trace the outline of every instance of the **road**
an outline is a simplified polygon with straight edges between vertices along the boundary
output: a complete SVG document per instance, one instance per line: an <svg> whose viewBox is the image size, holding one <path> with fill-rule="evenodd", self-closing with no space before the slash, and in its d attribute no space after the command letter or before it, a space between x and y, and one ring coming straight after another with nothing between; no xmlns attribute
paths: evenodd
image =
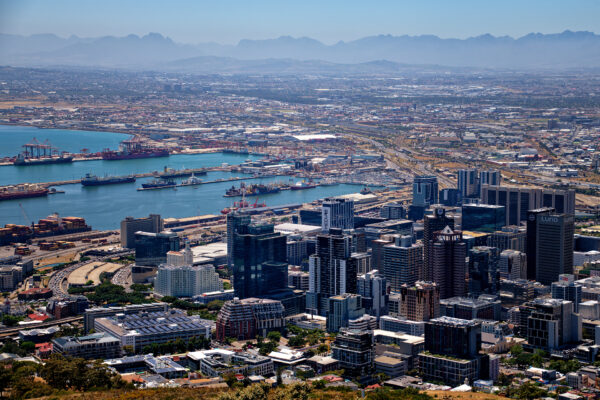
<svg viewBox="0 0 600 400"><path fill-rule="evenodd" d="M131 266L124 266L116 272L111 280L112 284L119 285L125 288L127 292L131 291L130 287L132 283L132 270Z"/></svg>
<svg viewBox="0 0 600 400"><path fill-rule="evenodd" d="M0 329L0 338L4 337L13 336L21 330L36 329L48 328L49 327L78 321L83 320L83 316L74 316L52 321L44 322L30 326L25 327L21 326Z"/></svg>

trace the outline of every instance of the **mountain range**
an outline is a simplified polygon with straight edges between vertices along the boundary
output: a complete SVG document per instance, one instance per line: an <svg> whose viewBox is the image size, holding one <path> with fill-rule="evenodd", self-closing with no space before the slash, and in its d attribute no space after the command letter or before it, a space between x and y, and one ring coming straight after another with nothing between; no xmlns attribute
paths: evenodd
<svg viewBox="0 0 600 400"><path fill-rule="evenodd" d="M181 44L157 33L140 36L81 38L74 36L62 38L52 34L41 34L26 36L0 34L0 65L35 67L61 66L156 70L161 71L208 73L245 73L350 72L392 72L412 65L522 70L542 69L552 70L600 68L600 35L590 32L565 31L557 34L532 33L519 38L505 36L497 37L488 34L465 39L444 39L433 35L411 36L378 35L329 45L307 37L295 38L288 36L264 40L242 40L236 45L223 45L215 43Z"/></svg>

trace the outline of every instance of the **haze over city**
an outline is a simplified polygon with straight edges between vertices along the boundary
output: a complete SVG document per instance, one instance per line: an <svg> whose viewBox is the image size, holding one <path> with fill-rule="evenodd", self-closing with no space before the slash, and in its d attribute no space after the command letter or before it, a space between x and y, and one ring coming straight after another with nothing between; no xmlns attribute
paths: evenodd
<svg viewBox="0 0 600 400"><path fill-rule="evenodd" d="M0 399L194 399L229 400L534 399L583 400L600 398L600 22L599 1L301 1L74 1L0 1Z"/></svg>

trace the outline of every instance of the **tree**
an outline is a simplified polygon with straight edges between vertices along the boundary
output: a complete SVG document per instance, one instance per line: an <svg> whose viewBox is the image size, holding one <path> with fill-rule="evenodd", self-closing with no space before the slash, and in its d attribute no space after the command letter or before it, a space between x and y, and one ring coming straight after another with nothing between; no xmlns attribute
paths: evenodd
<svg viewBox="0 0 600 400"><path fill-rule="evenodd" d="M11 327L16 325L25 318L17 316L16 316L8 314L4 314L2 317L2 324L8 327Z"/></svg>
<svg viewBox="0 0 600 400"><path fill-rule="evenodd" d="M514 357L515 357L523 353L523 347L519 344L515 344L517 345L514 345L510 348L509 353Z"/></svg>
<svg viewBox="0 0 600 400"><path fill-rule="evenodd" d="M528 382L518 387L514 392L514 395L519 399L532 400L540 398L547 396L547 391L529 382Z"/></svg>
<svg viewBox="0 0 600 400"><path fill-rule="evenodd" d="M325 353L329 351L329 346L326 344L320 344L317 349L317 353Z"/></svg>
<svg viewBox="0 0 600 400"><path fill-rule="evenodd" d="M291 337L288 341L288 345L294 347L301 347L305 345L305 340L302 336L298 335Z"/></svg>
<svg viewBox="0 0 600 400"><path fill-rule="evenodd" d="M35 349L35 343L30 341L23 341L25 342L21 342L20 347L24 352L29 353L33 353Z"/></svg>
<svg viewBox="0 0 600 400"><path fill-rule="evenodd" d="M224 303L224 301L220 300L213 300L207 304L207 309L210 311L219 311L222 307Z"/></svg>
<svg viewBox="0 0 600 400"><path fill-rule="evenodd" d="M281 338L281 333L277 331L272 331L267 334L267 338L271 341L276 343L280 343L279 342Z"/></svg>
<svg viewBox="0 0 600 400"><path fill-rule="evenodd" d="M324 389L326 384L326 381L322 379L320 379L312 382L314 388L319 389Z"/></svg>

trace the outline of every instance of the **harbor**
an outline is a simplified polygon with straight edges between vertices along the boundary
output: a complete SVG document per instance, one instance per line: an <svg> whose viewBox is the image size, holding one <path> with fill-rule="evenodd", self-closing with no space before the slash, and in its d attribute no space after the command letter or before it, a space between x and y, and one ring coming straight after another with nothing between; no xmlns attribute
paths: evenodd
<svg viewBox="0 0 600 400"><path fill-rule="evenodd" d="M0 202L0 225L15 223L27 225L54 212L67 216L82 216L93 229L108 230L118 228L118 221L127 216L139 216L158 213L176 218L182 218L192 215L217 214L224 210L238 207L243 194L237 199L223 196L232 188L232 182L242 182L256 191L249 203L275 207L279 205L309 203L322 198L360 192L367 182L370 187L389 185L389 181L379 180L386 173L351 177L354 184L344 183L344 170L333 173L325 171L310 173L294 169L292 164L276 159L266 164L260 161L266 157L263 153L234 148L223 152L206 152L199 154L172 154L162 157L110 160L95 159L84 162L59 163L23 166L12 165L0 167L0 181L6 186L26 183L40 188L39 197L25 197ZM54 135L48 140L62 150L74 152L73 145L97 152L107 148L117 148L126 135L95 132L80 134L92 142L71 143L74 131L47 130ZM16 127L16 132L23 130L25 135L5 135L9 150L2 149L3 156L11 155L32 137L32 129ZM153 179L172 179L171 190L144 189L144 185L151 188ZM45 141L45 130L36 130L38 141ZM8 129L0 126L0 135Z"/></svg>

